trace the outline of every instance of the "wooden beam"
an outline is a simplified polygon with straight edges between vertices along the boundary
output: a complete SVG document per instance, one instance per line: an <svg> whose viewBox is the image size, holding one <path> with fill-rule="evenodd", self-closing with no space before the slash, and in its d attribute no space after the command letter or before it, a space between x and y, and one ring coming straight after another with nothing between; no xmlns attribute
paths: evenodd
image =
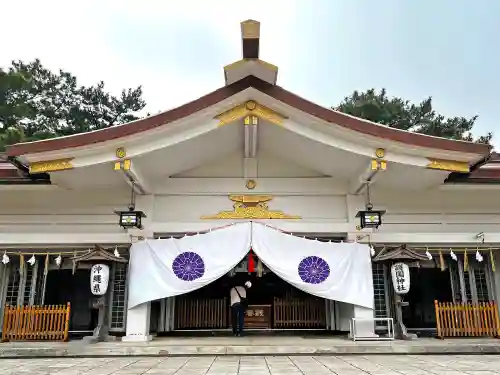
<svg viewBox="0 0 500 375"><path fill-rule="evenodd" d="M243 59L258 59L259 57L260 28L260 22L252 20L246 20L241 23L242 45Z"/></svg>

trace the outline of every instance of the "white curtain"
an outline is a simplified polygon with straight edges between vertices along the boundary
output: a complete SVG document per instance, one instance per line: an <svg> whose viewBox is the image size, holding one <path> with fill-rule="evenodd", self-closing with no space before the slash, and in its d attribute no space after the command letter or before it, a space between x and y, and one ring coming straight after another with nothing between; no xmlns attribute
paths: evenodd
<svg viewBox="0 0 500 375"><path fill-rule="evenodd" d="M188 293L207 285L229 272L245 257L251 246L257 256L274 273L292 285L308 293L327 299L373 308L373 287L370 250L367 245L352 243L332 243L310 240L290 235L257 223L241 223L203 234L176 239L149 240L132 244L130 255L128 309L148 301Z"/></svg>
<svg viewBox="0 0 500 375"><path fill-rule="evenodd" d="M275 274L294 286L308 293L324 298L361 306L373 309L373 285L370 250L368 245L355 243L335 243L316 241L290 235L268 227L262 224L254 223L253 227L252 248L261 261Z"/></svg>
<svg viewBox="0 0 500 375"><path fill-rule="evenodd" d="M240 223L225 228L212 231L208 233L176 239L147 240L132 244L130 253L128 309L146 302L190 292L209 284L227 273L239 263L249 251L251 236L251 223Z"/></svg>

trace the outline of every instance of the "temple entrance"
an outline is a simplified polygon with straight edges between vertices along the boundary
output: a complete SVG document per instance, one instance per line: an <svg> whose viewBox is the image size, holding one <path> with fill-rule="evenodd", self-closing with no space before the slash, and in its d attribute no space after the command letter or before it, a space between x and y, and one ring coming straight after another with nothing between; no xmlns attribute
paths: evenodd
<svg viewBox="0 0 500 375"><path fill-rule="evenodd" d="M228 329L230 325L230 311L229 290L235 283L242 284L249 279L252 283L252 288L247 291L248 307L245 319L245 326L249 329L326 329L326 311L324 299L310 295L297 289L270 273L259 278L252 275L238 275L233 277L225 276L211 284L194 292L181 296L176 297L175 304L175 330Z"/></svg>
<svg viewBox="0 0 500 375"><path fill-rule="evenodd" d="M89 285L89 271L86 269L76 269L74 275L71 269L59 269L57 270L50 270L47 275L45 298L45 305L66 305L67 301L71 303L70 332L75 333L85 333L92 332L97 325L97 310L91 309L91 301L93 297Z"/></svg>
<svg viewBox="0 0 500 375"><path fill-rule="evenodd" d="M247 281L251 282L252 286L247 292L248 307L245 319L245 325L247 329L263 330L283 330L287 329L304 330L326 330L326 300L303 292L289 284L265 268L260 274L247 272L245 260L229 274L200 289L187 294L175 297L174 320L174 330L222 330L229 329L231 322L229 292L234 285L242 285Z"/></svg>
<svg viewBox="0 0 500 375"><path fill-rule="evenodd" d="M434 304L434 300L443 301L453 301L451 282L449 272L443 272L438 268L410 267L410 280L418 280L418 282L412 282L409 293L403 299L409 302L409 308L403 308L403 319L408 329L420 330L435 329L436 325L436 320Z"/></svg>

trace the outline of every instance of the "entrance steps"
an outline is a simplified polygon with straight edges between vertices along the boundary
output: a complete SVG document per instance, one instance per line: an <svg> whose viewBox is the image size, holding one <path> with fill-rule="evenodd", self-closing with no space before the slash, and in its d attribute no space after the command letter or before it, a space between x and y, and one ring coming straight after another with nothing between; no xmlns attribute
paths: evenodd
<svg viewBox="0 0 500 375"><path fill-rule="evenodd" d="M132 356L203 356L226 355L266 355L270 356L311 355L355 355L408 354L500 354L500 340L492 339L453 339L441 340L429 338L422 338L415 341L353 342L343 337L265 336L250 336L246 337L175 337L157 338L150 342L140 343L130 343L118 341L93 344L87 344L78 339L67 343L55 342L17 342L0 344L0 358L64 357L109 357Z"/></svg>

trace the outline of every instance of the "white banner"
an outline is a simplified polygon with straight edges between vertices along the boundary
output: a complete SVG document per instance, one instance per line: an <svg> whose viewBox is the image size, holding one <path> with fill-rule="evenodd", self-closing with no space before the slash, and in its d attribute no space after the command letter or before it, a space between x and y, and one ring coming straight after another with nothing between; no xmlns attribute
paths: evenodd
<svg viewBox="0 0 500 375"><path fill-rule="evenodd" d="M190 292L209 284L227 273L239 263L249 251L251 231L250 223L242 223L194 236L189 236L179 239L167 239L143 241L133 244L130 251L129 282L128 309L146 302Z"/></svg>
<svg viewBox="0 0 500 375"><path fill-rule="evenodd" d="M258 223L253 223L252 249L261 261L274 273L297 288L314 295L328 299L357 305L373 309L374 299L370 249L368 245L355 243L335 243L310 240L286 234Z"/></svg>

